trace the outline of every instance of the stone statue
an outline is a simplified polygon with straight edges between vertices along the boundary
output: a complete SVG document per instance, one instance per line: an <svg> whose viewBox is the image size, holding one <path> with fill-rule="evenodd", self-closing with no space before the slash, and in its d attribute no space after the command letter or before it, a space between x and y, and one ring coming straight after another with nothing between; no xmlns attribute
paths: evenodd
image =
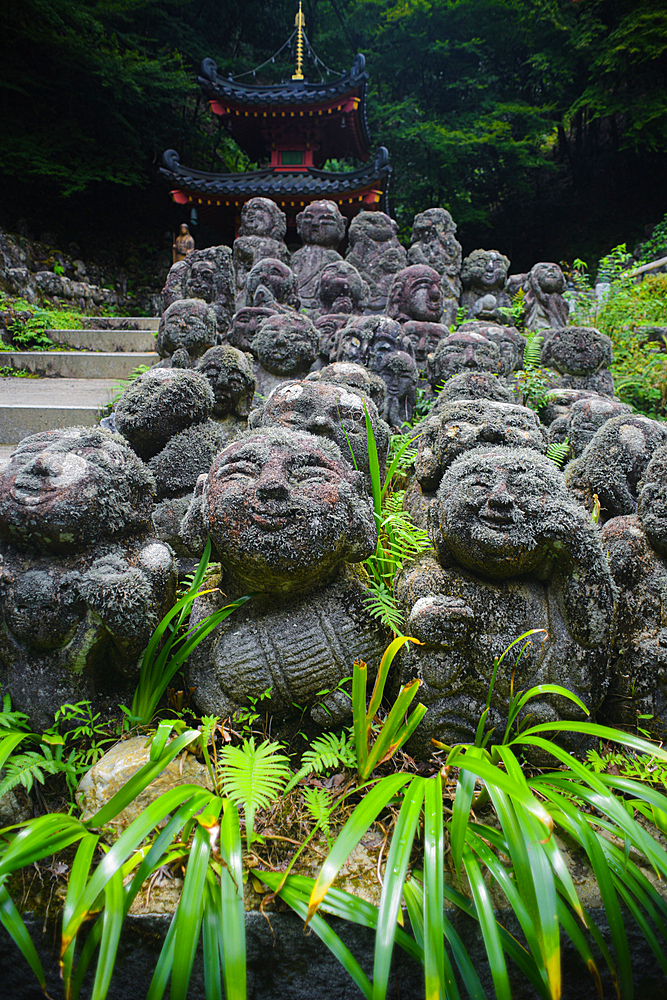
<svg viewBox="0 0 667 1000"><path fill-rule="evenodd" d="M191 251L195 249L195 243L194 239L190 233L188 225L183 222L180 226L179 232L174 241L172 249L173 253L173 258L172 263L176 263L185 259L186 255Z"/></svg>
<svg viewBox="0 0 667 1000"><path fill-rule="evenodd" d="M511 307L511 299L504 289L510 263L506 256L495 250L488 251L479 249L472 252L463 262L461 273L461 280L464 288L460 305L468 310L468 317L472 319L478 318L477 311L487 312L489 316L478 316L480 318L498 322L497 309ZM485 296L493 296L495 303L487 301L475 311L476 303Z"/></svg>
<svg viewBox="0 0 667 1000"><path fill-rule="evenodd" d="M298 293L304 307L309 310L319 309L318 294L318 287L322 270L327 264L335 263L343 259L336 249L345 236L346 221L335 202L326 200L314 201L297 215L297 231L304 245L292 254L290 265L298 280Z"/></svg>
<svg viewBox="0 0 667 1000"><path fill-rule="evenodd" d="M376 527L362 472L353 471L331 440L272 427L261 434L253 432L226 448L216 459L207 477L201 477L182 530L188 547L202 549L207 536L211 537L214 559L221 561L221 578L209 580L209 586L222 588L195 600L190 621L192 627L208 614L246 593L255 595L202 642L190 657L187 683L196 688L194 698L201 711L225 717L269 689L268 709L277 721L289 714L294 703L308 708L316 723L330 727L350 713L350 701L336 688L358 656L374 667L382 653L384 637L364 608L365 590L345 563L366 559L376 546Z"/></svg>
<svg viewBox="0 0 667 1000"><path fill-rule="evenodd" d="M298 281L288 265L275 258L264 257L256 264L248 274L246 284L246 294L248 305L256 307L265 307L284 312L286 308L298 310L300 306L300 301L298 297Z"/></svg>
<svg viewBox="0 0 667 1000"><path fill-rule="evenodd" d="M369 347L367 364L370 370L380 374L387 355L400 351L412 352L412 345L410 340L406 337L400 324L394 320L384 316L373 316L359 319L353 325L358 329L364 329L372 334Z"/></svg>
<svg viewBox="0 0 667 1000"><path fill-rule="evenodd" d="M307 380L329 382L347 386L353 393L360 393L370 399L375 405L379 413L383 412L385 404L387 391L386 386L381 377L364 366L349 362L334 362L321 369L315 370L308 374Z"/></svg>
<svg viewBox="0 0 667 1000"><path fill-rule="evenodd" d="M319 337L318 356L312 367L313 372L328 365L338 355L340 332L348 323L350 319L349 314L341 313L325 313L314 321Z"/></svg>
<svg viewBox="0 0 667 1000"><path fill-rule="evenodd" d="M214 397L213 416L219 420L230 418L236 421L245 421L249 415L256 387L256 381L252 368L252 358L247 354L229 345L221 345L209 349L199 361L196 371L208 381L213 391Z"/></svg>
<svg viewBox="0 0 667 1000"><path fill-rule="evenodd" d="M428 368L428 356L436 351L442 339L450 334L448 328L438 323L411 320L403 324L403 334L409 339L420 376L420 381L425 382Z"/></svg>
<svg viewBox="0 0 667 1000"><path fill-rule="evenodd" d="M409 320L433 323L439 323L442 315L442 297L440 276L436 270L424 264L415 264L401 270L395 277L390 289L386 312L389 317L402 323Z"/></svg>
<svg viewBox="0 0 667 1000"><path fill-rule="evenodd" d="M513 403L481 399L457 399L435 406L427 419L420 424L421 434L418 440L418 452L415 464L415 474L423 490L431 492L436 490L446 469L462 454L474 448L493 445L497 446L528 449L545 454L547 446L547 434L533 409Z"/></svg>
<svg viewBox="0 0 667 1000"><path fill-rule="evenodd" d="M445 383L429 413L429 418L438 414L446 404L458 399L485 400L509 403L516 402L510 389L502 379L492 373L468 369L454 376Z"/></svg>
<svg viewBox="0 0 667 1000"><path fill-rule="evenodd" d="M369 285L370 295L367 311L373 313L381 313L385 309L389 291L394 275L407 265L407 255L397 238L398 227L396 222L384 213L363 211L351 221L348 232L349 246L346 255L348 262L354 265Z"/></svg>
<svg viewBox="0 0 667 1000"><path fill-rule="evenodd" d="M432 736L448 744L472 741L486 702L495 657L524 632L538 627L546 632L535 636L521 658L511 654L497 674L486 729L495 728L495 739L500 741L506 724L511 681L518 692L539 684L559 684L576 694L593 711L599 706L608 684L606 643L612 619L614 588L598 534L588 514L569 497L561 473L549 460L532 450L508 448L478 448L458 458L446 472L429 513L429 531L438 555L424 555L401 570L396 583L397 599L408 617L407 632L425 644L409 648L401 663L401 682L422 678L419 698L429 709L410 744L413 754L427 754ZM583 717L572 702L547 693L529 702L536 723Z"/></svg>
<svg viewBox="0 0 667 1000"><path fill-rule="evenodd" d="M419 374L415 361L411 355L403 351L396 351L385 355L381 365L377 372L386 384L387 388L387 401L382 415L392 429L402 432L406 432L410 430L416 398L416 390L419 380Z"/></svg>
<svg viewBox="0 0 667 1000"><path fill-rule="evenodd" d="M208 419L214 407L214 396L209 382L197 372L174 368L168 369L153 368L132 382L115 405L114 413L117 431L128 441L130 446L142 459L147 460L160 452L172 437L193 424L202 423Z"/></svg>
<svg viewBox="0 0 667 1000"><path fill-rule="evenodd" d="M571 458L580 456L601 426L613 417L632 413L632 407L617 400L604 396L592 395L586 398L575 401L569 409L568 415L552 422L549 426L549 440L552 444L568 439Z"/></svg>
<svg viewBox="0 0 667 1000"><path fill-rule="evenodd" d="M448 326L454 323L462 289L460 278L462 258L462 249L455 237L457 227L448 211L441 208L432 208L414 217L410 248L408 252L408 260L410 264L425 264L436 270L441 277L442 300L444 313L442 322Z"/></svg>
<svg viewBox="0 0 667 1000"><path fill-rule="evenodd" d="M501 353L502 365L502 374L507 377L511 375L515 370L522 368L524 351L526 344L526 340L515 327L476 320L464 322L457 332L462 333L470 331L480 334L497 345Z"/></svg>
<svg viewBox="0 0 667 1000"><path fill-rule="evenodd" d="M234 309L234 294L231 252L226 245L190 251L185 259L172 265L162 292L163 305L166 311L175 301L182 299L200 299L213 307L217 323L218 334L223 337L229 327Z"/></svg>
<svg viewBox="0 0 667 1000"><path fill-rule="evenodd" d="M286 216L272 200L258 197L246 202L241 211L241 219L238 236L233 245L233 267L235 282L235 302L237 311L245 306L253 304L247 298L246 283L248 274L259 261L266 257L277 259L286 265L290 263L290 254L284 243L286 231Z"/></svg>
<svg viewBox="0 0 667 1000"><path fill-rule="evenodd" d="M368 286L354 266L340 257L338 261L326 262L319 273L316 291L317 298L313 304L319 311L319 315L334 314L340 316L361 315L369 294Z"/></svg>
<svg viewBox="0 0 667 1000"><path fill-rule="evenodd" d="M605 717L613 724L636 728L639 714L643 715L641 726L649 729L655 738L663 740L667 737L667 623L665 615L665 596L667 589L667 448L663 446L655 451L646 469L636 514L614 517L605 524L601 534L602 547L608 554L610 569L619 591L611 654L612 685L604 706Z"/></svg>
<svg viewBox="0 0 667 1000"><path fill-rule="evenodd" d="M161 318L158 331L157 344L157 352L162 359L170 359L177 350L181 349L187 351L188 361L198 358L217 343L217 328L215 312L211 306L198 299L180 299L171 304Z"/></svg>
<svg viewBox="0 0 667 1000"><path fill-rule="evenodd" d="M153 477L136 455L116 436L98 428L69 427L25 437L17 447L0 479L0 660L7 671L7 686L15 708L29 713L32 725L40 730L52 724L54 711L62 704L90 698L98 711L117 705L119 699L126 699L136 684L137 660L155 628L174 601L176 580L174 558L168 547L149 535L154 488Z"/></svg>
<svg viewBox="0 0 667 1000"><path fill-rule="evenodd" d="M384 474L390 438L389 426L379 416L376 406L364 393L352 390L346 383L309 379L302 381L290 381L273 390L263 406L253 411L249 419L250 429L278 426L331 439L339 448L342 457L369 476L369 455L364 406L370 419L377 450L381 474Z"/></svg>
<svg viewBox="0 0 667 1000"><path fill-rule="evenodd" d="M556 370L559 374L558 385L569 388L589 390L608 396L614 396L613 380L608 368L613 359L612 344L610 338L594 328L568 326L552 330L545 334L542 346L541 363Z"/></svg>
<svg viewBox="0 0 667 1000"><path fill-rule="evenodd" d="M263 320L259 327L252 344L252 353L258 359L253 369L257 380L257 392L264 396L287 378L299 378L304 376L310 369L317 356L319 341L317 330L311 320L303 314L292 312L285 314L275 314Z"/></svg>
<svg viewBox="0 0 667 1000"><path fill-rule="evenodd" d="M263 320L277 312L275 308L263 307L244 307L233 315L231 326L227 336L229 344L242 351L251 351L251 346L260 324Z"/></svg>
<svg viewBox="0 0 667 1000"><path fill-rule="evenodd" d="M453 376L468 369L487 372L499 375L503 369L502 357L498 346L480 334L472 332L457 332L442 339L433 355L429 356L427 370L428 378L434 392L438 392L444 382Z"/></svg>
<svg viewBox="0 0 667 1000"><path fill-rule="evenodd" d="M524 286L525 292L524 306L525 312L525 325L528 330L543 330L555 329L567 326L569 319L568 305L562 294L566 289L566 281L560 266L554 263L542 262L534 265L528 275Z"/></svg>
<svg viewBox="0 0 667 1000"><path fill-rule="evenodd" d="M647 466L655 450L667 443L667 425L644 416L631 414L611 418L605 422L595 434L580 456L568 463L565 472L566 483L573 494L587 510L593 511L596 495L601 508L599 518L601 523L619 515L635 513L640 484Z"/></svg>

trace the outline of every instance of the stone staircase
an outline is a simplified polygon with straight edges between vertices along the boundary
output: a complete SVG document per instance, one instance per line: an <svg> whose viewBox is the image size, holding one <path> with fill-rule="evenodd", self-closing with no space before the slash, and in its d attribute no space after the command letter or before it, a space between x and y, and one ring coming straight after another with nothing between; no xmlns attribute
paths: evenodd
<svg viewBox="0 0 667 1000"><path fill-rule="evenodd" d="M29 435L52 428L75 425L93 426L115 395L118 381L129 377L139 365L153 366L159 359L155 347L159 318L123 317L118 329L47 330L47 335L54 343L63 344L66 349L51 351L10 351L0 353L0 366L8 366L28 372L39 377L0 377L0 472L17 442ZM130 324L136 329L125 329Z"/></svg>

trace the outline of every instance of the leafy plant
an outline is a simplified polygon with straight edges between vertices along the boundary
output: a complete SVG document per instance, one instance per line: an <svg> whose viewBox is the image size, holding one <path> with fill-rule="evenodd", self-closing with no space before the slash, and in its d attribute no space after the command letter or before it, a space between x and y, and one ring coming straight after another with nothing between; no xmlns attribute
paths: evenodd
<svg viewBox="0 0 667 1000"><path fill-rule="evenodd" d="M326 733L314 739L311 744L309 749L304 752L301 759L301 767L288 783L285 789L285 793L289 792L297 783L310 774L317 773L340 766L345 767L354 767L356 763L356 754L347 735L343 732L338 734L334 733Z"/></svg>
<svg viewBox="0 0 667 1000"><path fill-rule="evenodd" d="M367 665L362 661L355 661L353 672L352 704L358 781L362 783L367 780L378 765L390 759L394 754L411 736L426 712L426 707L420 703L408 717L408 710L422 682L418 679L402 687L384 722L378 727L377 718L391 665L396 654L407 641L419 644L417 639L399 635L392 642L383 655L367 709Z"/></svg>
<svg viewBox="0 0 667 1000"><path fill-rule="evenodd" d="M302 790L304 802L308 811L315 822L315 830L322 829L327 840L330 849L332 845L330 823L330 817L334 808L334 804L331 794L324 789L309 788L305 786Z"/></svg>
<svg viewBox="0 0 667 1000"><path fill-rule="evenodd" d="M219 753L217 776L224 793L235 803L243 807L246 824L246 840L248 851L252 841L258 837L253 834L254 815L257 809L265 808L283 791L290 775L289 758L280 752L283 748L279 742L263 742L255 747L254 737L244 741L242 747L224 746Z"/></svg>
<svg viewBox="0 0 667 1000"><path fill-rule="evenodd" d="M562 468L565 463L569 458L570 452L569 440L567 438L562 442L554 442L549 445L546 452L546 457L550 459L558 468Z"/></svg>
<svg viewBox="0 0 667 1000"><path fill-rule="evenodd" d="M649 239L642 243L640 249L640 263L647 263L667 255L667 213L660 222L655 226Z"/></svg>

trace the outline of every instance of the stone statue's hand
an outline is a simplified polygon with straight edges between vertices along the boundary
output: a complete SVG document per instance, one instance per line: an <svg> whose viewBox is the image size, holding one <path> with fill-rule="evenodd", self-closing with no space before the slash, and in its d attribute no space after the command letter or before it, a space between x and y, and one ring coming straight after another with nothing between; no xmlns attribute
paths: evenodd
<svg viewBox="0 0 667 1000"><path fill-rule="evenodd" d="M79 583L78 590L92 612L98 616L112 633L119 635L133 636L151 629L146 619L151 600L151 587L146 571L132 566L119 554L111 553L94 561Z"/></svg>
<svg viewBox="0 0 667 1000"><path fill-rule="evenodd" d="M589 513L582 508L574 513L570 508L565 515L562 508L557 504L549 504L541 520L537 534L539 542L543 542L551 558L579 562L586 559L590 546L590 536L594 530Z"/></svg>
<svg viewBox="0 0 667 1000"><path fill-rule="evenodd" d="M473 609L468 606L463 599L445 595L431 595L417 600L411 612L409 620L409 632L424 643L435 645L453 645L461 641L474 624L475 616Z"/></svg>

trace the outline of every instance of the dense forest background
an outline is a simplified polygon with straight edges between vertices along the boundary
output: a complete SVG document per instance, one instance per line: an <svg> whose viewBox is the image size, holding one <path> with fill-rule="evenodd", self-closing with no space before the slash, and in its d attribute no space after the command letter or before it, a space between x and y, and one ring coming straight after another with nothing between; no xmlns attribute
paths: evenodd
<svg viewBox="0 0 667 1000"><path fill-rule="evenodd" d="M512 258L512 270L522 270L538 260L596 259L617 242L636 243L667 212L667 5L651 0L304 0L307 36L324 65L338 71L348 69L357 50L365 53L370 79L368 106L373 143L388 146L394 167L391 194L392 209L406 237L414 214L433 204L452 211L466 253L478 246L498 248ZM250 166L203 100L194 79L202 57L213 56L222 72L242 73L270 59L293 30L296 0L4 0L1 61L0 226L56 235L63 248L70 243L93 255L102 248L120 256L152 253L182 216L156 175L163 149L177 148L182 164L229 172ZM290 77L295 59L289 47L255 76L256 83ZM309 61L306 78L318 79L318 70Z"/></svg>

